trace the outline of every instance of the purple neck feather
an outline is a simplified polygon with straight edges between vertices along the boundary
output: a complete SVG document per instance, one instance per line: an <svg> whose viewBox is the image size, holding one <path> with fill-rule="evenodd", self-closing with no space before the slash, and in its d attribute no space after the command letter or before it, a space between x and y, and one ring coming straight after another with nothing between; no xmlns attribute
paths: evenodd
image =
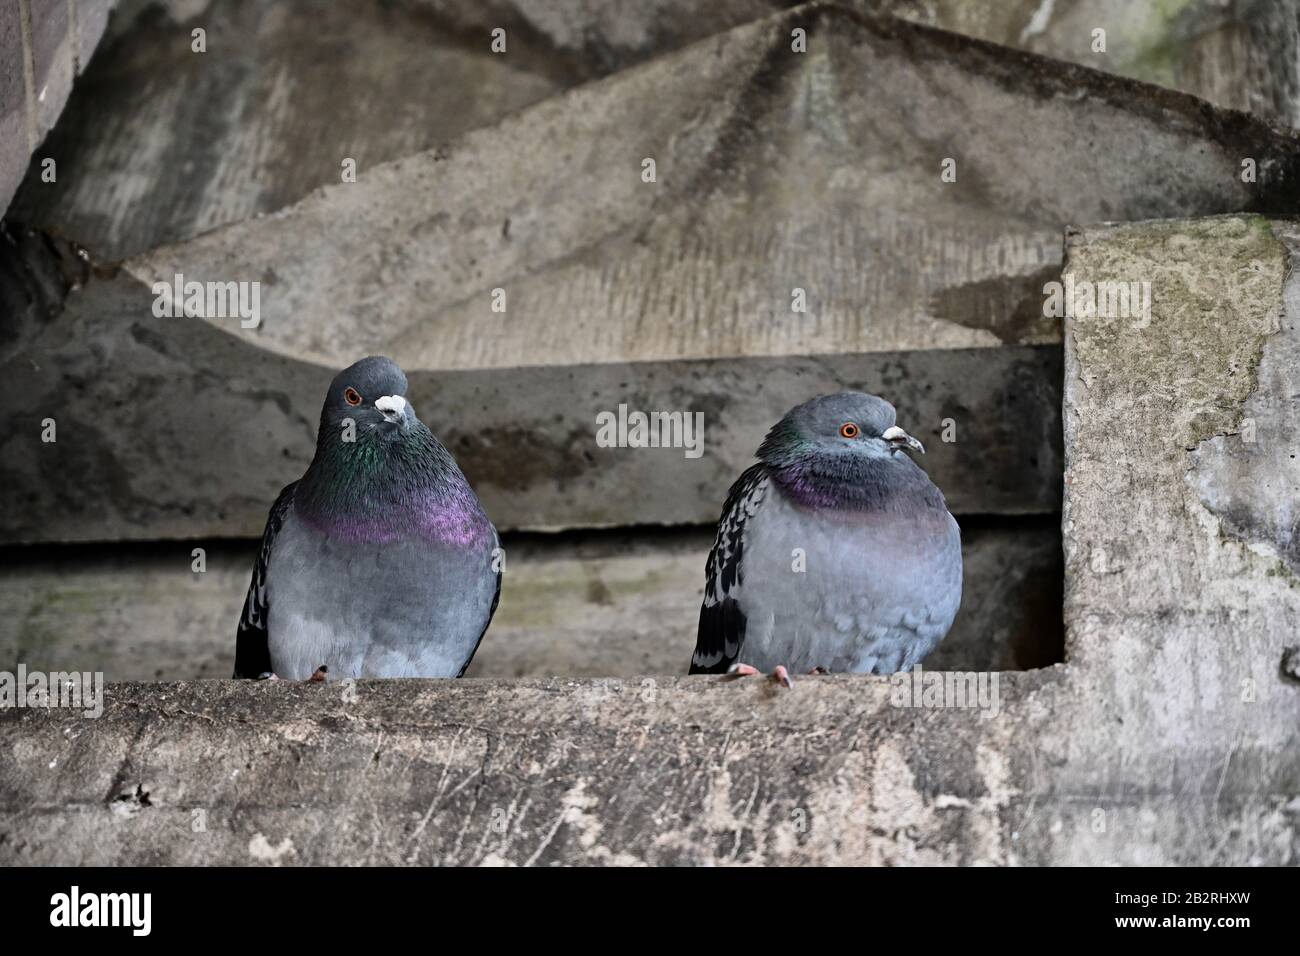
<svg viewBox="0 0 1300 956"><path fill-rule="evenodd" d="M839 468L819 470L815 462L804 461L768 467L769 473L791 501L800 507L866 512L914 512L927 509L947 510L942 495L920 468L910 461L874 461L856 462L849 473Z"/></svg>
<svg viewBox="0 0 1300 956"><path fill-rule="evenodd" d="M295 510L309 525L330 536L358 542L381 543L418 537L468 549L492 541L493 530L475 495L451 455L419 421L402 441L380 442L359 437L356 443L339 442L324 431L315 456L295 494Z"/></svg>

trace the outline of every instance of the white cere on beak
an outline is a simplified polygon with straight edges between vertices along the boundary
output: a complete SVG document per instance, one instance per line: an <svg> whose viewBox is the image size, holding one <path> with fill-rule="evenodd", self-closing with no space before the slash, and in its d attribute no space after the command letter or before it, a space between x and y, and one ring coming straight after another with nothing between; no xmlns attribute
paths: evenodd
<svg viewBox="0 0 1300 956"><path fill-rule="evenodd" d="M396 395L383 396L375 400L375 408L380 411L386 413L391 412L398 417L404 417L407 405L407 401L402 396Z"/></svg>
<svg viewBox="0 0 1300 956"><path fill-rule="evenodd" d="M881 433L881 438L887 442L898 442L924 455L924 448L921 442L909 435L902 429L897 426L891 426Z"/></svg>

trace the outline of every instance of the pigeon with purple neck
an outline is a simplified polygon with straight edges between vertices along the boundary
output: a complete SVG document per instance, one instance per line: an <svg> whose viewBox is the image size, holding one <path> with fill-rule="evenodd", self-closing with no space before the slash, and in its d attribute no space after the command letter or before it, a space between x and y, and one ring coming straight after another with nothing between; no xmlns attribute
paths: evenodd
<svg viewBox="0 0 1300 956"><path fill-rule="evenodd" d="M496 609L500 588L497 533L453 457L416 414L407 397L407 379L394 361L368 356L339 373L331 383L322 409L315 456L303 476L283 490L272 507L237 632L235 677L302 679L353 677L458 677L466 670Z"/></svg>
<svg viewBox="0 0 1300 956"><path fill-rule="evenodd" d="M940 642L951 625L960 604L962 579L961 534L940 491L906 452L924 452L922 444L897 425L895 407L879 397L859 392L843 392L813 399L791 410L769 433L757 452L759 462L744 472L730 490L706 567L706 586L690 673L767 673L789 687L791 672L856 672L884 674L910 670Z"/></svg>

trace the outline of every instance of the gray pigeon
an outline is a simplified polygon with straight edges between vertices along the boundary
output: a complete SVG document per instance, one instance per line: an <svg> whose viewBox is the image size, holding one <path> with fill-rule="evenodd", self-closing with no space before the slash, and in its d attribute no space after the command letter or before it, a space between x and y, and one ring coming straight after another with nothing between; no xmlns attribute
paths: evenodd
<svg viewBox="0 0 1300 956"><path fill-rule="evenodd" d="M499 600L500 574L495 570L498 535L452 456L417 416L406 398L407 380L398 365L386 358L368 356L336 375L322 409L315 456L302 478L286 487L273 505L238 628L234 677L307 679L327 671L330 677L455 677L463 674L483 637Z"/></svg>
<svg viewBox="0 0 1300 956"><path fill-rule="evenodd" d="M742 474L729 492L706 568L706 586L690 673L769 673L788 686L791 671L890 673L909 670L935 647L948 631L960 604L962 577L960 533L941 492L903 450L924 451L921 443L896 426L895 408L881 398L856 391L815 398L791 410L769 433L756 454L760 461Z"/></svg>

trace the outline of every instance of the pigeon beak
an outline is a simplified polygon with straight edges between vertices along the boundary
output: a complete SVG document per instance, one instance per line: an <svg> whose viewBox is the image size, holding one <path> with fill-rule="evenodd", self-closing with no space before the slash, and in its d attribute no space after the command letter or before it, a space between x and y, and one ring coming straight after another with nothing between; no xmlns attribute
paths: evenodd
<svg viewBox="0 0 1300 956"><path fill-rule="evenodd" d="M892 445L895 452L904 446L919 453L924 454L925 450L921 442L908 434L898 426L891 426L882 433L881 438Z"/></svg>
<svg viewBox="0 0 1300 956"><path fill-rule="evenodd" d="M409 406L404 397L397 395L383 396L375 400L375 408L382 413L386 421L395 423L405 421L407 410Z"/></svg>

